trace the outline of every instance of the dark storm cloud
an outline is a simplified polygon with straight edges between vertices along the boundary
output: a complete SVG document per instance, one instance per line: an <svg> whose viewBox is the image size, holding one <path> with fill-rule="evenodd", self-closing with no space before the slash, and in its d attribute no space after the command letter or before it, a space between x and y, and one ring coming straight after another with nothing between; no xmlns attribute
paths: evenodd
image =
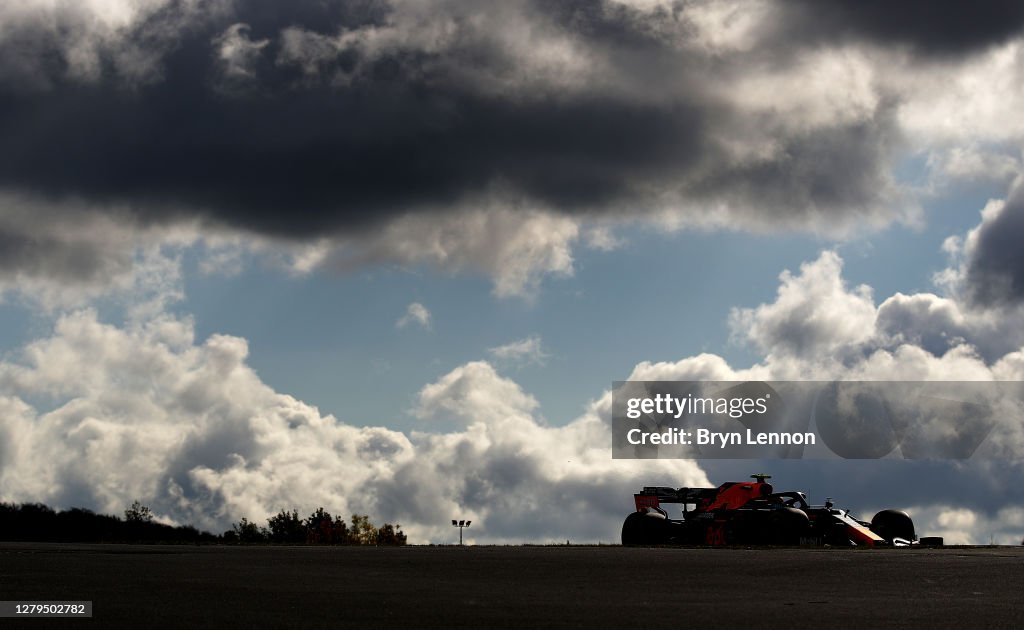
<svg viewBox="0 0 1024 630"><path fill-rule="evenodd" d="M715 169L695 183L691 192L696 199L725 198L742 208L756 198L760 207L779 208L788 207L802 209L794 214L830 214L837 208L860 210L869 215L871 205L884 203L889 181L885 168L885 157L894 139L894 126L887 120L888 114L883 108L875 119L846 125L839 125L802 133L786 139L778 158L736 167Z"/></svg>
<svg viewBox="0 0 1024 630"><path fill-rule="evenodd" d="M684 14L683 3L677 2L671 7L655 7L653 11L643 11L628 5L588 0L561 0L557 2L546 2L542 0L532 0L533 9L551 22L588 40L599 42L603 45L613 45L635 50L654 50L665 47L666 43L659 35L659 25L677 23Z"/></svg>
<svg viewBox="0 0 1024 630"><path fill-rule="evenodd" d="M364 3L362 12L346 6L331 11L326 3L302 3L288 11L268 10L263 3L244 3L236 14L212 20L185 32L161 62L159 79L129 90L108 75L93 84L60 79L48 89L4 88L0 102L0 132L6 140L0 163L0 186L58 197L75 195L100 201L132 201L154 218L184 207L210 212L215 220L264 232L303 234L351 226L381 215L423 206L445 206L498 182L558 208L588 207L626 196L633 181L683 168L700 149L700 112L598 97L555 102L516 102L451 85L429 86L413 77L420 59L398 56L374 60L359 83L344 88L302 82L295 69L274 63L278 44L272 43L257 69L262 85L251 93L227 95L213 88L218 78L210 42L235 19L246 19L251 40L275 36L277 28L313 25L325 32L363 26L381 13L378 3ZM342 58L330 62L344 67Z"/></svg>
<svg viewBox="0 0 1024 630"><path fill-rule="evenodd" d="M33 275L58 275L76 282L90 282L95 281L104 275L109 274L130 263L130 258L126 261L123 252L109 252L108 256L97 257L92 243L61 240L48 235L16 233L11 233L0 228L0 271L17 265L24 271Z"/></svg>
<svg viewBox="0 0 1024 630"><path fill-rule="evenodd" d="M762 227L778 216L784 226L811 215L874 212L885 202L888 180L881 166L893 130L882 110L869 119L794 131L778 120L757 124L760 134L784 150L752 160L738 159L722 146L745 112L711 95L679 23L683 5L647 12L615 3L566 2L507 4L525 29L556 50L531 66L526 52L501 39L503 20L478 21L480 6L451 1L426 6L380 2L208 3L197 9L173 2L124 28L104 31L82 10L60 12L56 23L22 18L0 38L0 188L50 198L128 204L142 221L165 222L189 216L258 233L299 237L346 232L384 223L398 214L458 206L495 193L563 213L608 212L680 201L726 205L740 216L759 216ZM570 44L581 51L586 69L550 70ZM572 72L596 71L600 61L605 75L581 78Z"/></svg>
<svg viewBox="0 0 1024 630"><path fill-rule="evenodd" d="M991 0L980 2L962 2L955 0L904 0L895 2L882 0L834 0L823 2L808 0L786 0L786 32L797 32L802 36L828 41L838 39L865 40L885 46L908 46L916 52L928 55L957 55L977 51L1006 41L1024 31L1024 4L1014 0Z"/></svg>
<svg viewBox="0 0 1024 630"><path fill-rule="evenodd" d="M968 298L980 305L995 306L1021 303L1024 299L1024 249L1021 245L1024 240L1024 189L1018 185L1010 194L1001 210L993 216L985 218L973 236L974 240L968 248L964 281L964 290Z"/></svg>
<svg viewBox="0 0 1024 630"><path fill-rule="evenodd" d="M203 208L220 221L265 232L303 235L362 223L376 214L457 203L463 195L482 192L492 183L503 182L528 196L567 210L587 207L625 196L635 181L686 165L699 150L694 115L611 101L544 105L513 104L466 94L436 94L406 85L371 86L338 92L319 88L242 101L204 90L171 64L166 82L131 93L110 94L85 86L13 98L0 109L9 150L0 157L0 186L42 192L50 196L79 196L107 202L130 200L155 216L172 212L174 207Z"/></svg>

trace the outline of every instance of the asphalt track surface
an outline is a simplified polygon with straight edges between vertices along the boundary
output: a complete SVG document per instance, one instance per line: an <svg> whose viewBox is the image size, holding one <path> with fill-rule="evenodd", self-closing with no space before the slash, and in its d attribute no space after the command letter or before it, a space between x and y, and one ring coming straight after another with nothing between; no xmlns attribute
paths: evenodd
<svg viewBox="0 0 1024 630"><path fill-rule="evenodd" d="M23 627L131 626L184 627L532 628L537 627L802 627L1024 627L1024 547L863 550L859 549L752 549L573 547L434 547L377 548L79 545L0 543L0 600L92 600L93 619L24 619L7 625Z"/></svg>

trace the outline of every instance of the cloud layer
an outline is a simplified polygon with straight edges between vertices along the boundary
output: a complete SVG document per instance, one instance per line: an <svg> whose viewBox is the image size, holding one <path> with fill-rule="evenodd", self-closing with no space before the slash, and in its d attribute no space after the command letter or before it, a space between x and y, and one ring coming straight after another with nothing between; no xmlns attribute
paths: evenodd
<svg viewBox="0 0 1024 630"><path fill-rule="evenodd" d="M523 0L484 10L474 3L438 0L426 4L400 1L369 4L303 2L268 13L255 3L196 5L180 2L125 5L120 21L105 24L99 9L9 8L9 32L0 42L5 51L30 41L35 55L5 55L3 118L9 149L0 160L0 185L24 192L128 204L147 221L168 221L183 212L242 229L285 237L359 231L407 214L461 207L486 196L562 213L677 211L683 202L705 204L765 226L821 214L886 215L885 193L892 188L882 165L892 131L889 111L871 83L866 59L826 51L750 73L733 58L722 69L706 67L716 59L699 45L701 16L712 8L697 4L680 13L613 2L595 5L563 2L544 8ZM853 83L839 99L816 103L821 85L769 99L757 86L764 71L798 87L804 74L826 71L847 75ZM318 10L324 20L295 20ZM59 60L51 67L38 65L39 57Z"/></svg>
<svg viewBox="0 0 1024 630"><path fill-rule="evenodd" d="M970 164L996 165L1001 177L1020 164L1004 150L1024 136L1010 121L1021 103L1020 9L997 2L965 19L959 4L940 14L931 4L831 3L827 9L803 2L538 2L518 0L487 8L462 0L286 3L168 0L63 3L23 0L0 8L0 128L6 143L0 155L0 217L22 203L92 208L99 226L113 217L154 233L185 223L285 246L316 246L316 263L345 268L361 264L398 263L489 274L499 295L528 295L544 275L572 272L571 245L591 225L641 221L670 227L705 226L764 231L796 229L834 234L916 218L916 203L891 175L894 160L924 151L936 170L971 174ZM16 231L3 234L11 252L0 264L10 274L32 274L36 264L29 239ZM1000 85L998 99L984 85ZM545 235L537 247L523 240Z"/></svg>
<svg viewBox="0 0 1024 630"><path fill-rule="evenodd" d="M246 363L247 343L238 337L216 335L196 344L190 321L162 315L136 327L120 328L99 322L94 311L83 310L60 318L52 335L26 347L20 361L0 363L0 446L0 500L86 506L117 514L136 497L144 500L160 518L221 531L242 516L259 521L284 508L324 506L337 513L368 512L378 519L402 523L414 542L450 540L450 517L472 518L478 526L471 538L495 542L533 540L616 540L620 516L628 511L638 477L666 483L707 483L697 464L683 461L627 462L610 460L607 400L596 404L584 415L563 427L549 427L536 416L537 402L486 362L472 362L457 368L420 391L416 413L426 421L439 420L462 428L448 433L401 433L382 427L354 427L265 385Z"/></svg>

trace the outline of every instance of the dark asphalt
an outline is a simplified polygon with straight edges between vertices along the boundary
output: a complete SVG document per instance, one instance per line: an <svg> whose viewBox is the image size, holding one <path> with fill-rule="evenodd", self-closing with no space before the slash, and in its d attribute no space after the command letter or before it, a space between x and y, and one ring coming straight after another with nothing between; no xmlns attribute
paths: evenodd
<svg viewBox="0 0 1024 630"><path fill-rule="evenodd" d="M22 620L23 627L155 625L181 627L421 627L434 628L633 627L638 626L750 627L1024 627L1024 548L861 549L711 549L591 547L445 547L367 548L77 545L0 543L0 600L93 600L93 620Z"/></svg>

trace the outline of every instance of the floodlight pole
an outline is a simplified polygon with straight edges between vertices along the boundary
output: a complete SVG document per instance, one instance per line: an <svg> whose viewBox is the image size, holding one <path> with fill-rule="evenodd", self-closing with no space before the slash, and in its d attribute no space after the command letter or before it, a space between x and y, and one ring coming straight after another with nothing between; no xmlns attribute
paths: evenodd
<svg viewBox="0 0 1024 630"><path fill-rule="evenodd" d="M471 525L471 520L458 520L452 519L452 525L459 528L460 532L460 540L459 545L462 546L463 544L463 529Z"/></svg>

